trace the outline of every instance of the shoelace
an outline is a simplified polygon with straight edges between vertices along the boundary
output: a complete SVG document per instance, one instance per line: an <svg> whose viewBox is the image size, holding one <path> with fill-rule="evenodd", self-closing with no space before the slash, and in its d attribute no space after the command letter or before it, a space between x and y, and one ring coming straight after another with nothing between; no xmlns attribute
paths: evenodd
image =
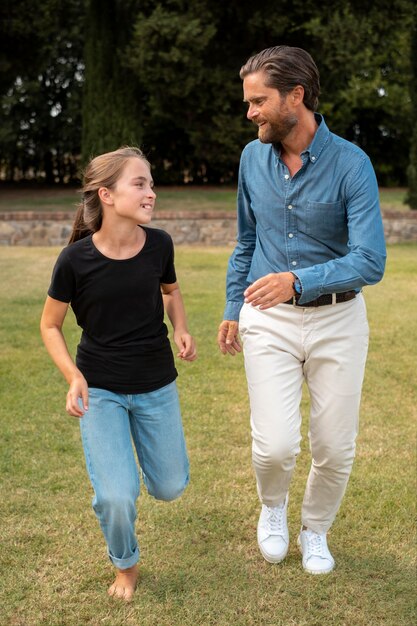
<svg viewBox="0 0 417 626"><path fill-rule="evenodd" d="M283 534L284 528L284 515L285 505L281 505L277 507L268 507L268 514L267 521L271 534Z"/></svg>
<svg viewBox="0 0 417 626"><path fill-rule="evenodd" d="M312 556L313 555L321 557L323 556L324 546L323 536L312 532L308 532L307 535L308 549Z"/></svg>

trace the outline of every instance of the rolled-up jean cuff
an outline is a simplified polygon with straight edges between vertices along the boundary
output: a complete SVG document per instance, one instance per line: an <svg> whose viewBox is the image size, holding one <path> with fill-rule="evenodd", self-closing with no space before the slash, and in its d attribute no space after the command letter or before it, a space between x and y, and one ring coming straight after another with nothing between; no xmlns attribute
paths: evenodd
<svg viewBox="0 0 417 626"><path fill-rule="evenodd" d="M140 549L136 548L134 554L130 557L126 559L121 559L113 557L109 552L108 554L109 558L113 565L119 569L126 569L131 567L136 564L139 560L140 555L139 554L139 550Z"/></svg>

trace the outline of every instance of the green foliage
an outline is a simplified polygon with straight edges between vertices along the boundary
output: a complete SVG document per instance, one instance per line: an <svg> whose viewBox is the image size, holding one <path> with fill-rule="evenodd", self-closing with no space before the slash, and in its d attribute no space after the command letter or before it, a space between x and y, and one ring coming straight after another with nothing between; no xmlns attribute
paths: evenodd
<svg viewBox="0 0 417 626"><path fill-rule="evenodd" d="M263 0L260 6L254 6L252 2L233 0L227 3L219 3L213 0L200 0L190 3L179 0L172 0L162 5L151 2L141 2L141 12L137 17L134 35L126 55L128 65L142 83L145 96L142 112L146 121L143 141L155 170L155 178L162 183L182 182L182 177L189 182L228 182L236 179L240 153L244 145L257 135L246 119L242 98L241 82L238 75L240 67L251 53L285 36L286 30L293 19L289 2L283 1L279 20L270 18L276 9L276 3L269 0Z"/></svg>
<svg viewBox="0 0 417 626"><path fill-rule="evenodd" d="M123 61L124 49L131 36L132 24L132 17L137 2L116 0L89 0L85 25L86 33L84 57L85 63L85 77L83 107L82 140L82 157L83 163L98 154L116 149L122 145L138 145L142 141L139 82L132 79L131 73L126 70Z"/></svg>
<svg viewBox="0 0 417 626"><path fill-rule="evenodd" d="M409 186L409 192L407 196L406 201L412 209L417 210L417 122L414 127L412 136L410 154L410 160L409 165L407 170Z"/></svg>
<svg viewBox="0 0 417 626"><path fill-rule="evenodd" d="M410 60L410 37L414 4L412 0L374 0L371 4L358 0L324 0L320 4L311 0L232 0L223 3L216 0L167 0L161 3L156 0L41 0L35 5L27 0L6 1L2 6L6 18L0 24L0 105L4 120L0 132L0 176L9 180L18 175L44 177L49 181L74 179L79 160L127 143L141 144L154 166L156 180L161 183L210 183L235 182L241 148L256 135L254 127L246 120L239 69L250 55L274 44L301 46L311 52L320 69L322 86L321 108L332 131L358 143L371 156L381 185L405 185L413 116L408 87L413 84ZM415 180L414 151L409 172L410 181Z"/></svg>
<svg viewBox="0 0 417 626"><path fill-rule="evenodd" d="M17 75L25 74L29 68L39 68L42 63L42 51L45 35L50 34L53 21L53 15L56 3L52 0L41 2L36 5L30 0L4 0L0 6L0 94L5 93L14 83Z"/></svg>
<svg viewBox="0 0 417 626"><path fill-rule="evenodd" d="M413 73L410 83L410 92L412 104L412 111L413 127L411 142L409 164L407 172L408 176L409 192L407 200L413 210L417 210L417 9L415 6L413 14L414 18L412 32L411 61Z"/></svg>
<svg viewBox="0 0 417 626"><path fill-rule="evenodd" d="M403 182L409 154L402 148L408 144L410 104L407 87L410 81L409 46L410 0L396 0L389 4L384 0L375 1L371 7L355 1L335 3L291 2L281 0L278 18L276 3L263 0L255 6L246 2L220 3L204 0L191 4L178 0L161 5L143 1L127 56L129 66L143 83L146 96L143 112L147 122L143 140L149 146L151 159L155 166L157 179L167 183L178 179L178 173L183 171L187 179L199 182L216 182L235 179L241 147L255 135L245 118L238 72L242 63L254 52L277 43L302 46L311 52L321 71L323 91L320 110L325 114L333 131L361 145L370 154L382 185Z"/></svg>
<svg viewBox="0 0 417 626"><path fill-rule="evenodd" d="M24 0L18 0L11 6L8 20L2 23L2 34L16 57L0 55L0 64L5 70L0 83L0 106L3 114L0 132L0 167L4 167L5 179L13 180L15 174L44 179L47 183L66 182L76 177L80 146L82 68L82 28L80 22L83 12L83 0L73 0L63 3L58 0L48 0L35 5Z"/></svg>
<svg viewBox="0 0 417 626"><path fill-rule="evenodd" d="M411 106L408 87L411 81L410 54L410 34L411 24L410 3L406 0L395 0L388 5L384 0L378 0L370 5L358 2L328 3L328 8L320 6L320 12L303 26L315 42L311 50L320 70L322 89L320 109L325 115L332 130L342 136L359 144L370 156L382 185L392 185L399 181L403 181L408 161L408 151L403 148L409 144Z"/></svg>
<svg viewBox="0 0 417 626"><path fill-rule="evenodd" d="M236 77L236 66L233 72L234 80L228 80L229 58L222 56L222 65L219 64L217 50L220 33L215 14L207 1L200 1L190 4L175 0L166 4L142 3L147 12L138 13L134 34L126 55L128 65L141 82L146 98L144 102L144 117L146 121L144 132L144 145L156 170L156 177L159 182L177 182L183 173L186 180L204 182L223 179L228 180L234 176L240 145L241 135L250 136L242 130L241 111L236 110L241 87Z"/></svg>

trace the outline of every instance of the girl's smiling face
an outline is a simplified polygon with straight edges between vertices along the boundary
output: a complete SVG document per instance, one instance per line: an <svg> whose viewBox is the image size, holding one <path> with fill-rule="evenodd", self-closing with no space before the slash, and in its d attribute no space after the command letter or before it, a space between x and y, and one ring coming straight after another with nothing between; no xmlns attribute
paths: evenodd
<svg viewBox="0 0 417 626"><path fill-rule="evenodd" d="M150 223L155 204L156 195L153 189L153 180L147 163L140 158L132 157L127 162L116 184L112 189L108 189L108 201L104 203L112 205L116 215L133 220L137 224L145 224Z"/></svg>

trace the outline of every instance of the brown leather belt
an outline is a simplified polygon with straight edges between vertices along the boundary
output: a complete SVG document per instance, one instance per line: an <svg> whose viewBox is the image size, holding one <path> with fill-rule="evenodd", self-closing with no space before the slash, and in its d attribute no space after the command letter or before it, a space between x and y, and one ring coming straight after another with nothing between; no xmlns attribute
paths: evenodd
<svg viewBox="0 0 417 626"><path fill-rule="evenodd" d="M355 298L358 293L352 290L335 294L324 294L312 301L308 302L302 304L297 302L295 297L283 303L288 304L300 307L317 307L326 305L330 305L342 302L346 302L351 300Z"/></svg>

